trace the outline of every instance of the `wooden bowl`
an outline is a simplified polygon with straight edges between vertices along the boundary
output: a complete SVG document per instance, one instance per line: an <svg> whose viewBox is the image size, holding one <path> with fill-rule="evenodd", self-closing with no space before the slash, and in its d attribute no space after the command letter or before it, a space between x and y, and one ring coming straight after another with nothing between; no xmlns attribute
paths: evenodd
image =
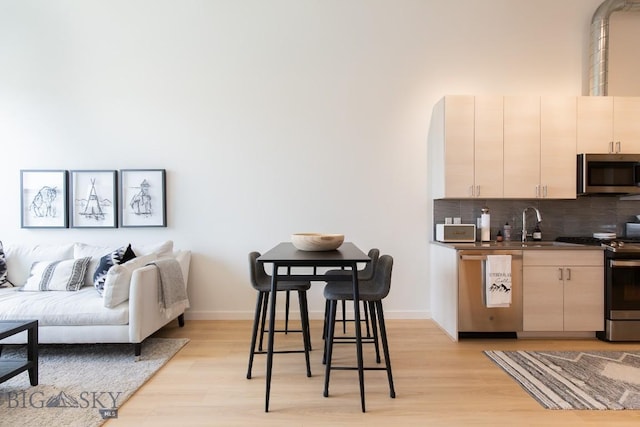
<svg viewBox="0 0 640 427"><path fill-rule="evenodd" d="M303 233L296 233L291 235L291 242L297 249L305 251L328 251L337 249L344 241L344 235L342 234Z"/></svg>

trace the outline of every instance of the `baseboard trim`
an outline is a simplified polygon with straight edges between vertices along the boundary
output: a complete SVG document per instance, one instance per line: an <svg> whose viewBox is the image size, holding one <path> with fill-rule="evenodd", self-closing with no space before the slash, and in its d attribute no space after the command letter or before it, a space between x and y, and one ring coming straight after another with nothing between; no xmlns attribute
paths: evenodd
<svg viewBox="0 0 640 427"><path fill-rule="evenodd" d="M254 311L216 311L194 310L187 310L185 313L185 319L190 320L253 320L254 316ZM428 311L390 311L384 310L385 319L412 320L416 320L431 319L431 313ZM324 311L312 311L308 314L311 320L322 320L324 315ZM293 320L299 320L300 316L298 310L292 310L289 317ZM276 315L277 319L284 319L284 311L278 310ZM348 311L348 316L351 316L352 312Z"/></svg>

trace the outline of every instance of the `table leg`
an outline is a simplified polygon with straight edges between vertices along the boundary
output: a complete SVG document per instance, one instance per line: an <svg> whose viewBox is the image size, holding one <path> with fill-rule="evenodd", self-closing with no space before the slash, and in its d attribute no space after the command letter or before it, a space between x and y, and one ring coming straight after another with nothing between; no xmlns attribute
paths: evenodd
<svg viewBox="0 0 640 427"><path fill-rule="evenodd" d="M34 386L38 385L38 326L37 322L35 326L28 329L28 340L27 357L29 362L31 363L31 367L28 369L28 373L31 385Z"/></svg>
<svg viewBox="0 0 640 427"><path fill-rule="evenodd" d="M361 324L360 320L359 289L357 269L357 264L353 263L351 267L352 269L353 301L354 299L354 316L356 337L357 359L358 372L360 389L362 412L365 412L364 368L363 367L362 337Z"/></svg>
<svg viewBox="0 0 640 427"><path fill-rule="evenodd" d="M275 321L277 286L277 281L278 265L274 263L272 278L271 282L270 303L269 324L269 328L267 350L266 382L265 407L265 412L269 412L269 404L270 388L272 369L274 342Z"/></svg>

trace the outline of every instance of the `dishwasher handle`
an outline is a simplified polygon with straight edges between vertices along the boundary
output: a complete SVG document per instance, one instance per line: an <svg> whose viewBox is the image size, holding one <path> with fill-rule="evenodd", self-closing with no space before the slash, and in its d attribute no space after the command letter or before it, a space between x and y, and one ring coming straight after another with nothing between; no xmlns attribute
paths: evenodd
<svg viewBox="0 0 640 427"><path fill-rule="evenodd" d="M467 255L465 254L460 256L460 259L464 261L485 261L487 260L487 256L486 254L480 255ZM507 254L512 256L512 258L516 258L518 259L522 257L523 256L519 255Z"/></svg>

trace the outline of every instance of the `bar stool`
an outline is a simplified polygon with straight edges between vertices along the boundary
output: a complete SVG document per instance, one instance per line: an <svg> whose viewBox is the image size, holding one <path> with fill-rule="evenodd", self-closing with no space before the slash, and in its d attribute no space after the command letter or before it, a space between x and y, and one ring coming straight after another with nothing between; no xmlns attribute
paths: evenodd
<svg viewBox="0 0 640 427"><path fill-rule="evenodd" d="M371 259L371 262L366 264L364 269L358 271L358 280L359 282L371 280L378 260L380 251L376 247L369 250L368 255ZM367 302L363 300L364 318L360 320L366 323L366 336L369 337L371 336L368 306ZM346 333L346 323L355 321L352 319L346 319L346 302L344 299L341 304L342 308L342 320L341 318L343 333ZM325 306L325 311L323 331L323 338L326 337L326 332L329 303L327 299ZM329 270L324 274L329 275L343 273L345 271L337 270Z"/></svg>
<svg viewBox="0 0 640 427"><path fill-rule="evenodd" d="M262 350L263 338L265 333L266 317L268 309L268 302L271 290L271 277L266 272L263 265L257 262L257 258L261 255L259 252L251 252L249 256L251 284L256 291L258 291L255 310L247 375L247 379L251 379L253 359L255 354L267 354ZM279 282L277 291L297 291L299 303L301 319L301 330L295 330L288 329L288 324L285 330L274 330L274 333L279 332L290 333L302 333L304 350L286 350L274 351L274 353L305 353L307 376L311 377L309 352L311 348L307 299L306 291L310 289L310 281L296 281L294 282ZM256 345L258 330L260 328L260 336L258 348L256 350ZM287 312L289 307L287 303Z"/></svg>
<svg viewBox="0 0 640 427"><path fill-rule="evenodd" d="M393 258L389 255L382 255L376 265L372 279L368 281L359 282L359 290L360 300L369 302L374 337L378 336L378 328L382 344L384 356L384 367L364 367L364 370L386 370L388 379L391 398L395 398L395 391L394 387L382 304L382 300L388 295L390 289ZM324 397L328 397L330 374L331 369L342 370L356 370L358 367L342 366L331 366L333 350L337 301L353 300L353 293L352 284L347 282L328 282L324 289L324 296L329 302L329 311L328 330L326 342L326 363ZM361 384L361 401L363 413L365 410L364 384Z"/></svg>

